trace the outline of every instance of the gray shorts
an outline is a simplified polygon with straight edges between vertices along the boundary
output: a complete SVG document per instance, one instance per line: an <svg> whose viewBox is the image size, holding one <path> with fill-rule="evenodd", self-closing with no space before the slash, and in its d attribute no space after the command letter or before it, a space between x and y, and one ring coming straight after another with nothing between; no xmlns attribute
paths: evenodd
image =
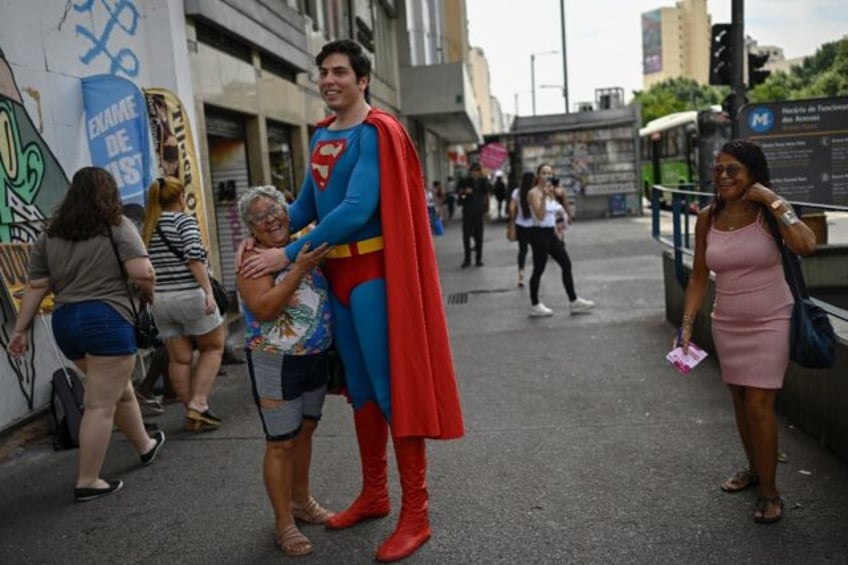
<svg viewBox="0 0 848 565"><path fill-rule="evenodd" d="M224 321L217 308L212 314L205 314L205 294L201 287L189 290L168 292L156 292L152 311L159 331L160 338L164 340L171 338L185 336L199 336L207 334L217 328Z"/></svg>
<svg viewBox="0 0 848 565"><path fill-rule="evenodd" d="M267 441L277 441L291 439L300 431L304 419L318 421L321 417L326 391L327 375L327 356L324 352L312 355L284 355L262 351L246 350L246 357L255 400L262 422ZM263 408L260 403L260 398L282 400L281 404L274 408Z"/></svg>

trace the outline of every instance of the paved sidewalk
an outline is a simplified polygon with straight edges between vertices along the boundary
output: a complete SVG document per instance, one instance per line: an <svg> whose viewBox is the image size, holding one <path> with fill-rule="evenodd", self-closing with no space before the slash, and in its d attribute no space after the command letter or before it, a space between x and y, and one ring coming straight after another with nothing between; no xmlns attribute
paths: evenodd
<svg viewBox="0 0 848 565"><path fill-rule="evenodd" d="M783 521L767 527L751 521L755 493L723 494L717 486L745 460L736 436L730 400L711 357L688 376L680 376L664 359L674 330L664 319L660 246L651 240L648 216L576 223L567 238L579 294L599 303L592 315L569 316L556 265L551 262L543 279L542 300L557 312L552 318L530 319L527 290L516 288L515 244L505 241L503 224L486 225L484 267L461 269L460 222L454 219L436 243L467 430L464 440L429 443L429 479L433 538L408 563L434 564L601 563L653 564L704 563L848 563L848 466L785 421L780 421L780 443L790 460L778 468L778 480L787 504ZM274 546L272 516L261 479L263 442L242 366L228 367L212 398L226 422L220 430L199 436L181 432L181 409L171 406L156 421L170 438L153 466L141 469L127 441L115 434L103 475L123 477L126 488L112 497L81 505L71 500L77 452L53 452L47 441L27 447L18 458L0 464L0 563L176 563L185 564L278 563L285 559ZM340 510L359 492L359 466L349 407L339 397L331 397L315 439L312 491L323 504ZM394 528L400 499L394 463L390 464L393 515L337 533L304 526L317 551L297 563L371 563L377 546Z"/></svg>

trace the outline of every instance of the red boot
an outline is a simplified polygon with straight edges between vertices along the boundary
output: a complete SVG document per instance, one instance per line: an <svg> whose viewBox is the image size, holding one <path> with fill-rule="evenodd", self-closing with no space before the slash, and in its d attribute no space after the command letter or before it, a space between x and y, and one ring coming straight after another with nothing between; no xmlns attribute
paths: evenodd
<svg viewBox="0 0 848 565"><path fill-rule="evenodd" d="M388 427L385 417L375 402L369 402L354 412L354 420L360 455L363 479L363 486L359 495L349 508L329 518L325 524L328 529L340 529L347 528L367 519L385 517L390 511L389 494L387 484L387 470L386 449L388 437Z"/></svg>
<svg viewBox="0 0 848 565"><path fill-rule="evenodd" d="M426 450L424 438L394 438L394 445L402 490L402 507L397 527L393 533L377 551L376 559L381 562L391 562L404 559L414 552L431 537L428 516L428 495L426 485Z"/></svg>

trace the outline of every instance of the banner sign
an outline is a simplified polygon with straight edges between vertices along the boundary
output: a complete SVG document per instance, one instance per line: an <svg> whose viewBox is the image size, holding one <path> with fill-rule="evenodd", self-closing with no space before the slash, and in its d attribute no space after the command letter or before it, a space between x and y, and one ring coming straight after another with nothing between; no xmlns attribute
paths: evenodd
<svg viewBox="0 0 848 565"><path fill-rule="evenodd" d="M508 157L508 150L502 145L496 142L492 142L485 145L480 152L480 162L482 166L493 171L501 167Z"/></svg>
<svg viewBox="0 0 848 565"><path fill-rule="evenodd" d="M837 97L745 105L738 114L740 136L758 142L767 157L772 184L775 191L788 200L818 204L848 205L848 97Z"/></svg>
<svg viewBox="0 0 848 565"><path fill-rule="evenodd" d="M149 136L144 99L135 84L123 78L111 75L97 75L82 79L83 98L86 117L86 128L92 164L108 170L116 180L124 205L134 204L146 207L146 190L151 182L151 160L148 140Z"/></svg>
<svg viewBox="0 0 848 565"><path fill-rule="evenodd" d="M178 177L186 187L186 212L194 216L198 223L202 240L208 249L209 242L203 194L200 184L200 177L197 157L190 122L182 104L175 94L168 90L159 88L144 89L149 126L152 134L154 150L157 159L158 175Z"/></svg>

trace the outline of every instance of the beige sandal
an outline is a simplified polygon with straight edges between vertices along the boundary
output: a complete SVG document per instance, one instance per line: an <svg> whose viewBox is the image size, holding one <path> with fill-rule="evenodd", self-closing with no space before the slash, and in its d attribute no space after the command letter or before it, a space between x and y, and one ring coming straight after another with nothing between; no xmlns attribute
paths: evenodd
<svg viewBox="0 0 848 565"><path fill-rule="evenodd" d="M334 512L320 506L314 498L310 496L306 504L302 506L294 501L291 502L291 512L293 517L298 520L312 524L324 525L330 517L334 516Z"/></svg>
<svg viewBox="0 0 848 565"><path fill-rule="evenodd" d="M314 547L306 536L298 529L296 525L292 524L277 534L276 542L287 556L294 557L302 556L310 554L314 551Z"/></svg>
<svg viewBox="0 0 848 565"><path fill-rule="evenodd" d="M721 485L721 488L724 492L733 493L739 492L748 488L759 484L759 478L750 468L746 468L737 472L733 477L731 477Z"/></svg>

